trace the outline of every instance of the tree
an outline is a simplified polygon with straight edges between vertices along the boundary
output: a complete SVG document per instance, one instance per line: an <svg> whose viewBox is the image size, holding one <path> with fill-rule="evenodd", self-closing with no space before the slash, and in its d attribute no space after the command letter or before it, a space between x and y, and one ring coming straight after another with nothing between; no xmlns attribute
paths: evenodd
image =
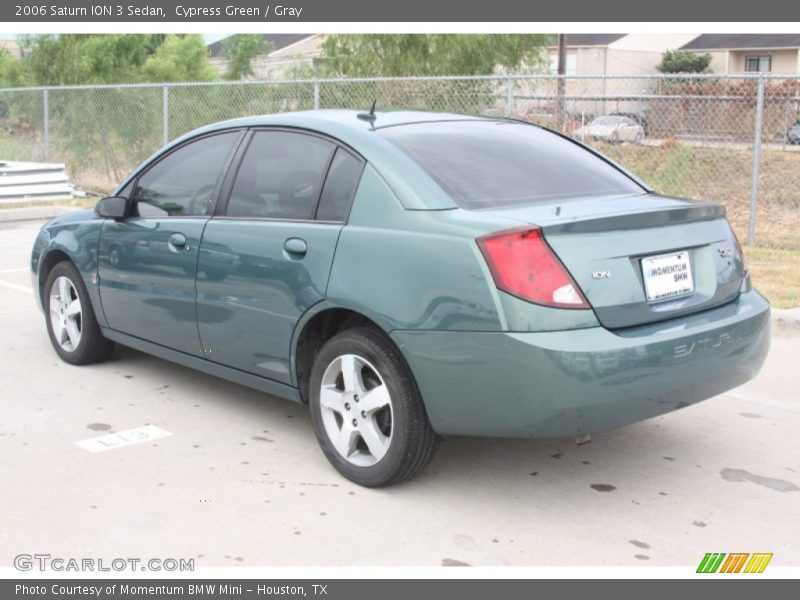
<svg viewBox="0 0 800 600"><path fill-rule="evenodd" d="M259 56L272 52L275 48L274 44L266 40L259 34L239 34L230 36L222 41L222 51L228 63L225 79L238 80L254 75L252 61Z"/></svg>
<svg viewBox="0 0 800 600"><path fill-rule="evenodd" d="M0 88L11 87L16 87L25 85L25 76L21 60L13 55L6 49L0 47Z"/></svg>
<svg viewBox="0 0 800 600"><path fill-rule="evenodd" d="M166 36L164 40L155 51L145 62L142 69L142 80L148 82L203 81L208 81L216 79L216 73L213 67L209 64L205 45L200 35L171 35Z"/></svg>
<svg viewBox="0 0 800 600"><path fill-rule="evenodd" d="M41 35L22 38L22 45L26 53L23 63L33 82L39 85L57 85L119 83L139 80L142 66L152 51L152 35L127 35L123 34L101 35L78 34L76 35Z"/></svg>
<svg viewBox="0 0 800 600"><path fill-rule="evenodd" d="M710 54L706 53L701 54L687 51L665 51L662 55L662 61L655 67L659 72L666 73L699 73L710 72L709 67L712 57Z"/></svg>
<svg viewBox="0 0 800 600"><path fill-rule="evenodd" d="M549 36L537 34L517 35L477 34L380 34L350 35L329 35L322 44L322 58L326 68L331 74L350 77L472 75L487 75L495 73L498 69L512 71L524 66L538 70L544 63L542 50L549 40Z"/></svg>
<svg viewBox="0 0 800 600"><path fill-rule="evenodd" d="M100 84L175 81L190 81L215 79L215 72L208 62L206 50L202 37L198 35L80 34L25 36L21 37L21 44L26 52L21 64L33 85L48 85Z"/></svg>

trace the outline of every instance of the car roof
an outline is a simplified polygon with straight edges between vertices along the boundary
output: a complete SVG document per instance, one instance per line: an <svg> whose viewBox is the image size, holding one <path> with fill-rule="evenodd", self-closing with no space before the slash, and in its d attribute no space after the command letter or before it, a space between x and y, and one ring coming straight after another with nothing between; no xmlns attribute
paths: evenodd
<svg viewBox="0 0 800 600"><path fill-rule="evenodd" d="M331 127L339 128L346 127L361 131L370 131L374 128L368 120L358 118L359 114L369 113L369 109L359 110L328 109L249 116L216 123L210 126L224 128L234 126L244 127L273 126L277 124L305 122L316 124L320 129ZM497 120L497 118L440 112L397 110L375 111L374 129L380 129L385 127L428 122L479 120Z"/></svg>

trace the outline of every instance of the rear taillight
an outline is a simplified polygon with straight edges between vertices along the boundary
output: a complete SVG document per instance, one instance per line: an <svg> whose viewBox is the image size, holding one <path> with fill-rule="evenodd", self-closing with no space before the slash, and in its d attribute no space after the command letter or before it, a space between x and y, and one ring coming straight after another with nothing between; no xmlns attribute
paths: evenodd
<svg viewBox="0 0 800 600"><path fill-rule="evenodd" d="M527 301L552 307L576 309L586 309L590 307L580 289L561 262L546 242L539 228L509 231L482 237L477 240L491 271L497 288Z"/></svg>
<svg viewBox="0 0 800 600"><path fill-rule="evenodd" d="M740 258L742 264L743 274L747 277L749 270L742 247L734 230L731 228L737 252Z"/></svg>

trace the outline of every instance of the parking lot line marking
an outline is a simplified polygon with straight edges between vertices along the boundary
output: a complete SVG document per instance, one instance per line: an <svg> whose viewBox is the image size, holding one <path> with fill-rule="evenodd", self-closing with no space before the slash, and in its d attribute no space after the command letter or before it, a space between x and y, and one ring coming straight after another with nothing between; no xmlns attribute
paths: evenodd
<svg viewBox="0 0 800 600"><path fill-rule="evenodd" d="M24 239L4 238L0 238L0 245L7 245L15 247L22 246L32 243L32 241Z"/></svg>
<svg viewBox="0 0 800 600"><path fill-rule="evenodd" d="M29 287L8 282L0 280L0 286L17 291L32 294L32 289Z"/></svg>
<svg viewBox="0 0 800 600"><path fill-rule="evenodd" d="M33 311L36 308L32 307L25 308L8 310L0 310L0 316L29 312Z"/></svg>
<svg viewBox="0 0 800 600"><path fill-rule="evenodd" d="M76 445L92 453L99 453L171 435L171 433L156 426L152 425L148 425L142 427L131 429L116 433L90 438L76 442Z"/></svg>

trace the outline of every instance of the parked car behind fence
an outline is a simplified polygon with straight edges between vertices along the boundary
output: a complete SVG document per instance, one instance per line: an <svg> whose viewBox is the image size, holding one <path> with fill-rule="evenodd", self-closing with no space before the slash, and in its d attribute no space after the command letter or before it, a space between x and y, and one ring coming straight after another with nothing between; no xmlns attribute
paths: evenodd
<svg viewBox="0 0 800 600"><path fill-rule="evenodd" d="M644 138L644 128L629 117L621 116L612 116L610 115L597 118L593 120L588 124L578 129L574 134L580 139L600 140L609 143L621 143L625 142L638 144L643 142Z"/></svg>

